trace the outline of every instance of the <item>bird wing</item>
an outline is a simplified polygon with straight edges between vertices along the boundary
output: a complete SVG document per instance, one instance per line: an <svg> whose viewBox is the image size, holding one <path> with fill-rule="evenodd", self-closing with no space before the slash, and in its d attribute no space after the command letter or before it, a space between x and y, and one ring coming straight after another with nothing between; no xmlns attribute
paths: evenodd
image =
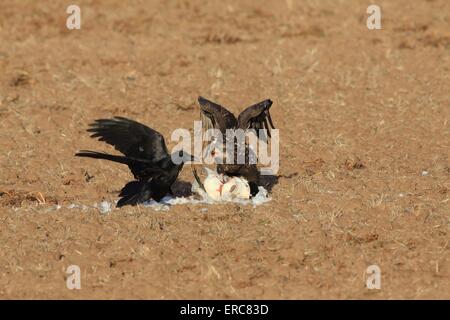
<svg viewBox="0 0 450 320"><path fill-rule="evenodd" d="M252 129L256 130L256 133L259 139L260 135L259 129L266 129L268 137L271 137L270 130L275 128L272 121L269 110L272 104L272 100L268 99L251 106L242 111L238 117L238 127L245 130Z"/></svg>
<svg viewBox="0 0 450 320"><path fill-rule="evenodd" d="M138 159L145 159L152 163L155 163L168 156L168 153L164 138L160 133L138 122L121 117L115 117L111 119L99 119L92 123L87 131L92 133L91 138L97 138L113 146L126 156Z"/></svg>
<svg viewBox="0 0 450 320"><path fill-rule="evenodd" d="M229 111L225 108L200 96L198 99L200 105L202 125L204 131L212 128L219 129L224 135L227 128L233 128L237 125L237 121L234 115Z"/></svg>
<svg viewBox="0 0 450 320"><path fill-rule="evenodd" d="M208 156L207 154L214 150L214 149L211 150L212 145L208 145L213 141L212 139L214 134L208 130L212 129L216 129L220 131L222 135L222 142L225 142L226 129L236 128L237 122L236 117L232 113L222 106L200 96L199 95L198 100L200 107L200 116L202 123L202 136L203 138L202 151L203 149L202 156ZM196 165L192 166L194 176L198 182L199 182ZM201 187L204 188L200 182Z"/></svg>

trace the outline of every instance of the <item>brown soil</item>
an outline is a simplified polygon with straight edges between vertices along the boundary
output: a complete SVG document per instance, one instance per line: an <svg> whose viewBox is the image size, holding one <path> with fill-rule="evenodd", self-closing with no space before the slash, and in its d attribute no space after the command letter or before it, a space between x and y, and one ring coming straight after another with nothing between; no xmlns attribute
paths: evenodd
<svg viewBox="0 0 450 320"><path fill-rule="evenodd" d="M81 0L82 30L66 30L66 1L17 0L0 2L0 298L376 298L450 298L450 143L450 2L446 0L412 1L377 1L382 10L382 30L367 30L366 23L368 1L265 1L155 1ZM195 98L200 94L222 103L235 112L265 98L273 99L272 116L281 136L281 166L277 183L271 191L272 202L256 207L232 204L176 206L165 212L141 207L126 207L103 216L97 209L66 209L72 203L89 205L117 199L117 192L131 176L126 167L105 162L75 158L72 154L80 149L113 151L111 147L90 139L85 129L93 119L119 115L136 119L156 128L168 138L175 127L191 128L199 113ZM374 263L382 269L381 290L368 290L365 286L366 268ZM72 264L80 265L82 290L67 290L65 268ZM182 180L193 181L189 170L183 170ZM48 211L58 203L62 209Z"/></svg>

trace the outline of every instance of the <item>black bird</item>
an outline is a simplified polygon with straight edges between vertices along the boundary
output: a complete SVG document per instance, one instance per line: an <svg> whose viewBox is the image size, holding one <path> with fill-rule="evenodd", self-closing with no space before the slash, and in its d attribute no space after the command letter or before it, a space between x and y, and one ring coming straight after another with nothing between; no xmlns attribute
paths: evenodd
<svg viewBox="0 0 450 320"><path fill-rule="evenodd" d="M237 118L229 111L225 108L200 96L198 99L200 106L200 114L202 122L202 127L204 131L211 129L218 129L222 135L222 140L224 145L227 143L226 130L229 129L233 130L240 129L246 130L253 129L259 139L266 139L271 137L270 130L275 128L273 124L269 110L272 104L272 100L268 99L248 107L240 113ZM256 163L250 163L249 158L252 153L247 144L238 150L238 144L233 140L234 149L233 151L234 159L233 164L228 164L222 159L222 163L217 164L217 173L229 176L243 176L249 183L252 195L255 195L258 191L258 187L260 173L257 167ZM245 150L245 163L241 164L237 164L237 158L240 150ZM194 176L200 184L198 176L195 167L193 167ZM264 129L265 135L260 135L259 129ZM228 155L228 152L223 153Z"/></svg>
<svg viewBox="0 0 450 320"><path fill-rule="evenodd" d="M152 199L159 201L166 195L171 193L171 186L176 180L185 162L194 161L195 158L182 150L175 152L173 156L181 160L179 164L173 162L171 153L169 155L163 136L155 130L135 121L120 117L115 117L112 119L100 119L91 124L87 131L92 133L91 138L97 138L113 146L124 155L116 155L86 150L82 150L76 154L76 156L100 159L104 159L128 165L131 171L134 176L135 180L127 183L122 189L119 195L122 198L117 202L117 207L128 205L135 205L146 201Z"/></svg>

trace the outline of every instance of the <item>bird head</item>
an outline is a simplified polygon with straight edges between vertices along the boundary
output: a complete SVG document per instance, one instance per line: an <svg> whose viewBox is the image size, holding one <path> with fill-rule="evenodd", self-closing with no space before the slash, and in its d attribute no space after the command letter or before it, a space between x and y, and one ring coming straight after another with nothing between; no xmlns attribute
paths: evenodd
<svg viewBox="0 0 450 320"><path fill-rule="evenodd" d="M210 164L221 164L225 163L225 155L223 151L223 144L216 139L213 139L211 143L205 149L203 157L204 157L205 163Z"/></svg>

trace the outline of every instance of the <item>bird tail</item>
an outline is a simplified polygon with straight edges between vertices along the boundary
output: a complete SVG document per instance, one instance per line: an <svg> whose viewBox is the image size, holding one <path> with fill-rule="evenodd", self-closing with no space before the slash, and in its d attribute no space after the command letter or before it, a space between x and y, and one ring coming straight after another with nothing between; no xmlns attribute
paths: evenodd
<svg viewBox="0 0 450 320"><path fill-rule="evenodd" d="M119 163L130 165L133 160L128 158L124 156L113 155L105 153L93 151L85 150L81 150L81 151L75 154L75 156L81 157L85 157L99 159L103 159Z"/></svg>
<svg viewBox="0 0 450 320"><path fill-rule="evenodd" d="M151 198L151 191L150 187L148 183L144 181L140 181L136 180L137 181L132 181L127 183L122 189L119 195L122 198L117 202L117 207L121 207L125 205L131 205L133 206L139 203L145 202Z"/></svg>
<svg viewBox="0 0 450 320"><path fill-rule="evenodd" d="M132 158L124 156L107 154L107 153L86 150L82 150L74 155L76 156L98 159L103 159L128 165L136 179L140 170L145 170L145 173L150 176L149 179L160 176L167 175L165 171L156 166L152 166L145 160ZM127 183L122 189L119 195L122 198L117 202L117 207L121 207L125 205L135 205L146 201L152 198L152 189L149 180L136 180Z"/></svg>

